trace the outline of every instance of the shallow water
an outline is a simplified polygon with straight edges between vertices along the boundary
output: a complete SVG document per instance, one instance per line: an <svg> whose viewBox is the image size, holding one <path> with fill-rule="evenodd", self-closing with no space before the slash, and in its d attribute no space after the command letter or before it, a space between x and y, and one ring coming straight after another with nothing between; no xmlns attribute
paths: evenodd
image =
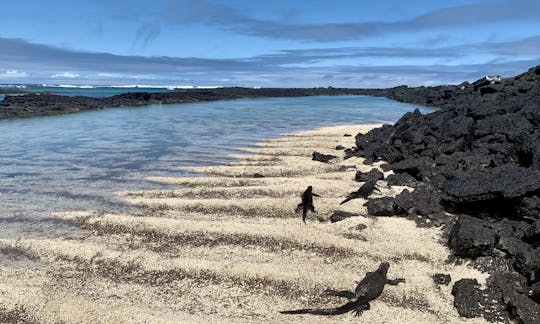
<svg viewBox="0 0 540 324"><path fill-rule="evenodd" d="M182 176L190 173L178 170L178 166L218 164L232 160L226 156L239 151L234 148L250 146L259 139L276 136L281 133L340 124L390 123L417 106L384 99L360 96L321 96L315 97L248 99L174 105L155 105L140 107L110 109L65 115L6 120L0 121L0 133L3 137L0 143L0 237L12 237L59 234L69 230L69 226L51 216L51 212L71 210L100 209L129 209L112 192L129 189L147 189L163 188L167 185L143 181L146 176ZM425 113L430 108L421 108Z"/></svg>

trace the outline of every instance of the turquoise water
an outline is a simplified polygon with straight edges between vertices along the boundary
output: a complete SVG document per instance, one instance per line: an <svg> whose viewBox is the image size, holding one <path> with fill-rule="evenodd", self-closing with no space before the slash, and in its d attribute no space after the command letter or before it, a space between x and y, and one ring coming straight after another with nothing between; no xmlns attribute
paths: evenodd
<svg viewBox="0 0 540 324"><path fill-rule="evenodd" d="M145 182L143 178L149 176L180 176L190 174L177 168L186 165L213 165L232 160L226 156L239 151L235 148L249 146L259 139L277 136L281 133L339 124L388 123L395 121L406 112L413 110L416 106L379 98L359 96L322 96L314 97L247 99L176 105L154 105L142 107L108 109L65 115L6 120L0 121L0 184L0 236L11 228L11 235L32 235L62 231L67 227L49 215L56 211L95 209L130 209L110 193L121 190L165 188L165 185Z"/></svg>
<svg viewBox="0 0 540 324"><path fill-rule="evenodd" d="M137 87L133 86L127 87L92 86L62 86L40 85L0 85L0 93L2 92L2 89L13 89L36 93L50 93L59 95L74 96L86 96L99 98L112 96L129 92L169 92L174 90L161 87L147 87L143 86ZM1 101L5 95L0 94L0 98Z"/></svg>

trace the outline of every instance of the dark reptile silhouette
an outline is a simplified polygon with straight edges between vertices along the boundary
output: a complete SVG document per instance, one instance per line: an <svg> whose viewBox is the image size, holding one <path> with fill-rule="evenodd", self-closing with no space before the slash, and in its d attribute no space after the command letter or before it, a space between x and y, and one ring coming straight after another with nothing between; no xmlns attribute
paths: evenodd
<svg viewBox="0 0 540 324"><path fill-rule="evenodd" d="M303 212L303 222L305 223L306 218L308 210L309 210L313 213L315 213L315 209L313 205L313 196L320 197L320 196L312 192L312 186L308 186L304 193L302 195L302 201L297 207L295 211L295 212L299 212L301 209Z"/></svg>
<svg viewBox="0 0 540 324"><path fill-rule="evenodd" d="M367 181L355 192L350 193L345 200L340 203L340 205L341 205L353 199L360 198L362 198L367 199L367 198L372 192L376 190L380 192L378 188L375 187L377 180L373 179L371 179Z"/></svg>
<svg viewBox="0 0 540 324"><path fill-rule="evenodd" d="M379 297L383 291L386 284L395 285L406 281L402 278L399 278L391 280L387 278L387 273L390 266L388 262L382 262L376 271L367 273L357 286L354 292L345 290L341 291L335 290L326 290L324 294L346 298L350 299L347 303L337 308L307 309L290 310L286 311L279 311L283 314L302 314L325 315L337 315L346 313L353 310L356 316L360 316L363 311L371 309L369 302Z"/></svg>

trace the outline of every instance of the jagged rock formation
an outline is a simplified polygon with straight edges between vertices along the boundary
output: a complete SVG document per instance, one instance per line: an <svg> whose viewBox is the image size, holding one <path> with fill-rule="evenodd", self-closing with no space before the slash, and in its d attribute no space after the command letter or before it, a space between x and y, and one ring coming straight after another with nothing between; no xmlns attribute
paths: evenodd
<svg viewBox="0 0 540 324"><path fill-rule="evenodd" d="M476 259L489 258L491 265L499 264L489 281L487 290L480 290L474 281L461 280L454 286L455 304L462 316L484 316L487 320L515 319L524 323L540 323L540 306L538 302L538 286L540 282L540 197L540 65L516 77L499 80L482 79L472 84L467 83L451 86L409 88L405 87L370 91L372 95L379 95L402 101L440 107L438 111L423 116L418 110L406 114L392 126L387 125L356 137L356 148L348 154L365 157L369 162L383 160L389 163L382 169L394 171L395 175L388 179L390 185L415 184L416 188L413 192L405 191L394 199L396 214L418 217L414 220L426 220L425 224L448 225L450 246L457 256ZM382 201L367 203L376 214ZM446 216L445 211L463 214L456 220ZM488 315L482 308L492 311ZM392 202L388 201L383 205L390 206Z"/></svg>

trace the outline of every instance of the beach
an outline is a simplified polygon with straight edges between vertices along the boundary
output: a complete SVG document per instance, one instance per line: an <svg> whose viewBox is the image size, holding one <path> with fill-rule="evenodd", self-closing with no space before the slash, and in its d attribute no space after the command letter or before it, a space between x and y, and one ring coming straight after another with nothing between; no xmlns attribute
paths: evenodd
<svg viewBox="0 0 540 324"><path fill-rule="evenodd" d="M137 212L122 214L99 211L65 211L55 215L80 227L83 234L61 237L0 240L0 249L8 255L9 262L1 262L0 315L21 322L227 322L359 322L351 313L329 317L309 315L281 315L279 310L336 307L344 303L343 299L322 295L325 289L352 290L368 271L374 271L382 261L390 262L389 278L406 278L406 283L395 286L387 285L383 293L362 316L360 320L371 323L485 322L482 318L468 319L460 317L453 305L452 284L462 278L474 278L484 285L488 275L470 267L466 262L455 264L447 261L451 254L443 239L442 229L436 227L422 228L406 218L368 216L363 199L355 199L343 205L338 205L347 194L357 190L361 183L354 181L356 171L368 171L382 161L368 167L359 156L344 160L344 153L335 146L352 147L357 133L365 133L379 124L328 127L289 134L259 142L256 148L244 148L245 154L235 154L236 161L218 166L186 168L204 175L199 177L153 177L146 180L176 185L179 189L117 192L124 200L141 208ZM309 184L313 186L316 214L309 214L306 225L302 223L301 215L294 212L302 193ZM407 187L388 187L383 179L376 184L382 193L374 193L371 197L394 196ZM329 221L330 215L337 210L359 214L335 223ZM339 156L327 163L312 160L312 151ZM431 276L441 273L450 275L453 281L448 285L436 284Z"/></svg>

